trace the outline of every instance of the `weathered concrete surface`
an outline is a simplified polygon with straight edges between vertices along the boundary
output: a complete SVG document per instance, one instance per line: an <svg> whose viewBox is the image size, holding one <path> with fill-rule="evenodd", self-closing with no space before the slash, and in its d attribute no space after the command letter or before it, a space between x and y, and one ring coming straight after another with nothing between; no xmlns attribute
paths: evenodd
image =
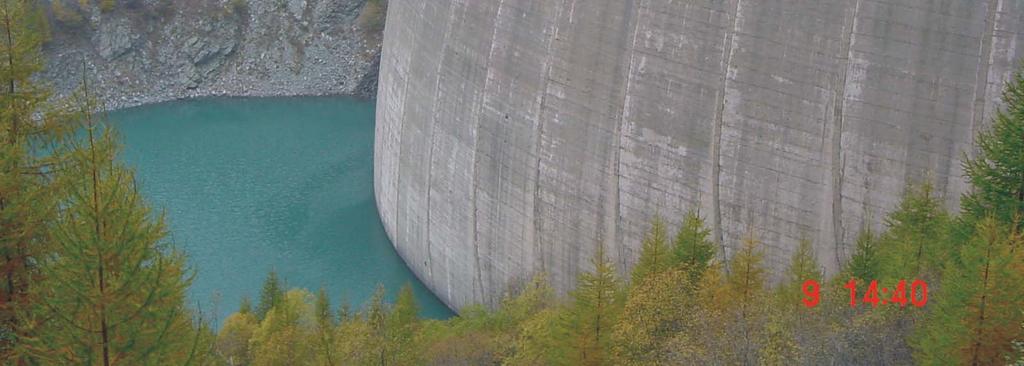
<svg viewBox="0 0 1024 366"><path fill-rule="evenodd" d="M698 0L692 1L646 0L536 1L522 0L394 0L390 3L380 74L375 155L375 186L379 209L388 234L415 273L453 308L476 302L494 305L511 283L544 270L558 290L568 290L598 245L605 246L622 271L628 270L637 258L641 234L655 212L676 223L687 209L700 208L729 255L746 231L753 229L766 244L768 263L779 273L802 235L814 240L820 262L830 273L849 256L857 231L866 225L878 227L909 181L932 181L952 209L966 187L958 160L998 102L999 89L1019 57L1024 25L1024 1L1002 0Z"/></svg>

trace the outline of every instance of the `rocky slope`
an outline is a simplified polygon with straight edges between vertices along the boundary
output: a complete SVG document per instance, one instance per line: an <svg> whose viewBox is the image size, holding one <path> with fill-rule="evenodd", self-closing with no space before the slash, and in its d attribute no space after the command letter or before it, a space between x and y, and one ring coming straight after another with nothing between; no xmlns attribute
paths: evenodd
<svg viewBox="0 0 1024 366"><path fill-rule="evenodd" d="M636 261L643 232L656 212L675 225L687 209L700 209L727 255L751 229L765 242L766 260L779 274L802 236L814 240L819 261L830 274L850 255L857 231L866 226L878 227L908 182L930 181L952 209L966 188L959 160L998 102L1000 87L1024 52L1024 2L1007 0L760 0L408 1L391 3L382 55L375 152L375 188L379 208L388 235L415 273L454 309L473 302L496 304L511 283L543 270L560 291L569 289L598 246L603 246L624 273Z"/></svg>
<svg viewBox="0 0 1024 366"><path fill-rule="evenodd" d="M212 95L257 96L344 94L372 97L376 91L376 72L379 59L381 19L374 19L379 1L355 0L174 0L124 0L109 2L114 6L103 9L102 2L82 7L77 0L53 0L46 5L51 18L52 38L43 49L47 64L42 77L52 83L57 96L67 95L81 84L83 69L88 75L92 91L111 109L180 98Z"/></svg>

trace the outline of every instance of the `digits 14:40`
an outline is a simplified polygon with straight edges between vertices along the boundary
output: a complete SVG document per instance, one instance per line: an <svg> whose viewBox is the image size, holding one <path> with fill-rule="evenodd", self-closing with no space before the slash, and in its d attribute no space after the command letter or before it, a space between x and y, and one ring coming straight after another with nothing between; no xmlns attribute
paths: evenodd
<svg viewBox="0 0 1024 366"><path fill-rule="evenodd" d="M917 279L911 283L909 295L907 291L906 280L900 280L895 288L891 290L885 287L879 289L877 280L871 281L866 292L859 301L875 307L880 304L899 304L901 308L909 303L916 307L923 307L927 302L927 284L922 280ZM812 279L804 282L802 289L805 296L802 301L808 307L816 307L820 301L820 284ZM858 302L857 283L856 279L851 279L844 287L849 289L851 307L856 307Z"/></svg>

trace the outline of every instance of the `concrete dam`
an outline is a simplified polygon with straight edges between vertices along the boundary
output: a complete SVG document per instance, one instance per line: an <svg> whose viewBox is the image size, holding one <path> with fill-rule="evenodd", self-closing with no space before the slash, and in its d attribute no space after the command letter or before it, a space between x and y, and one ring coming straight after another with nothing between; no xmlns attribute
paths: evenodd
<svg viewBox="0 0 1024 366"><path fill-rule="evenodd" d="M699 209L728 258L748 231L758 234L768 265L780 274L801 237L813 240L819 262L830 275L852 254L857 233L864 227L880 228L909 182L930 182L950 209L956 209L967 186L960 161L998 106L1002 84L1019 64L1024 39L1024 0L1001 0L588 0L391 0L389 6L379 75L374 156L376 200L387 234L413 271L447 304L456 309L471 303L496 304L510 287L543 270L557 291L569 291L600 245L624 274L637 259L642 237L654 215L661 215L673 231L686 210Z"/></svg>

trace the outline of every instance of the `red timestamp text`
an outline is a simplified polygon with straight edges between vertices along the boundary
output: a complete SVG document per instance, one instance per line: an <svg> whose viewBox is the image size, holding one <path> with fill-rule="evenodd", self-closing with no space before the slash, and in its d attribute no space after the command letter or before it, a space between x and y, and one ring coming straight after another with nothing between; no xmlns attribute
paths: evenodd
<svg viewBox="0 0 1024 366"><path fill-rule="evenodd" d="M926 305L928 298L928 290L926 282L916 278L909 287L909 294L906 280L900 280L892 291L886 287L879 289L878 280L871 280L863 296L859 296L856 279L852 279L843 287L849 289L850 306L855 307L861 302L875 307L879 305L898 304L901 308L910 304L919 308ZM820 304L820 284L812 279L804 282L802 289L805 296L802 301L806 307L812 308Z"/></svg>

